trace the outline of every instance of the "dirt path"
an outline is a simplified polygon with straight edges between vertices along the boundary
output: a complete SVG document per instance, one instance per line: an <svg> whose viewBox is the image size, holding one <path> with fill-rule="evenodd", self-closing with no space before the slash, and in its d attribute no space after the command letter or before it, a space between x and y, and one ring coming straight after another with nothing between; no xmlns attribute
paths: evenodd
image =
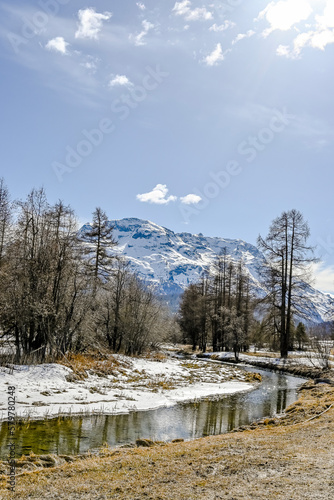
<svg viewBox="0 0 334 500"><path fill-rule="evenodd" d="M284 418L278 419L266 419L252 429L180 443L130 449L104 450L100 455L77 459L73 462L46 469L40 468L34 471L24 471L17 477L16 494L12 497L5 490L4 475L0 485L0 497L5 500L10 498L25 499L124 499L128 500L143 499L252 499L313 500L334 498L334 405L334 386L309 382L308 387L301 391L301 398L288 409Z"/></svg>

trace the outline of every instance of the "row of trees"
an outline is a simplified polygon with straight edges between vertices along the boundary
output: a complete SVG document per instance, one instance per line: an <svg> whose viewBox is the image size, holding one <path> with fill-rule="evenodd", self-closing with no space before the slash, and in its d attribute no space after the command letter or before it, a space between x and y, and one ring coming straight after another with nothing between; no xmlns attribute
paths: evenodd
<svg viewBox="0 0 334 500"><path fill-rule="evenodd" d="M145 287L122 260L111 255L110 249L116 244L112 237L112 231L105 212L98 207L93 214L93 223L79 234L76 219L72 209L60 202L50 206L43 189L31 191L26 200L12 203L4 181L0 179L0 337L15 343L16 362L34 356L41 360L71 351L77 351L100 345L107 345L116 352L122 350L129 354L140 353L148 345L157 341L172 328L172 320L149 288Z"/></svg>
<svg viewBox="0 0 334 500"><path fill-rule="evenodd" d="M262 292L262 298L255 299L251 294L250 279L241 262L231 260L224 249L211 273L204 276L198 284L192 284L184 293L180 308L180 323L184 338L191 342L195 350L197 344L204 352L209 338L214 350L234 350L236 357L241 348L245 348L250 342L260 347L265 344L276 350L280 349L281 357L286 358L290 350L297 346L301 349L307 338L305 328L301 322L295 327L294 318L298 317L307 319L310 303L305 292L311 281L310 265L317 260L313 257L313 248L306 244L310 234L308 225L301 213L296 210L291 210L283 213L272 222L267 237L258 237L258 246L265 256L258 269Z"/></svg>
<svg viewBox="0 0 334 500"><path fill-rule="evenodd" d="M180 307L180 324L184 337L184 341L191 341L194 350L197 345L205 352L209 339L212 343L213 350L233 350L237 359L240 349L247 349L249 341L249 332L251 327L254 304L254 300L251 295L249 274L245 271L242 261L233 262L228 256L225 248L210 272L204 275L200 283L190 285L183 295Z"/></svg>

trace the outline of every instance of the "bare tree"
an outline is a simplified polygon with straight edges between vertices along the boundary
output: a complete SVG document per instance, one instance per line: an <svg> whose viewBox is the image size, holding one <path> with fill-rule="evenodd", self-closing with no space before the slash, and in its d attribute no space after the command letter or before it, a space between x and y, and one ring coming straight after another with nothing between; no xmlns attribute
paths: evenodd
<svg viewBox="0 0 334 500"><path fill-rule="evenodd" d="M118 352L121 348L125 334L122 315L125 306L127 295L127 286L131 276L129 268L129 263L122 259L117 257L114 261L114 265L112 273L108 280L100 290L99 296L98 321L103 337L106 338L108 345L114 352Z"/></svg>
<svg viewBox="0 0 334 500"><path fill-rule="evenodd" d="M309 256L313 250L306 242L310 234L308 225L299 211L291 210L283 213L271 223L268 235L265 239L259 236L258 245L265 255L264 265L262 271L262 279L267 291L267 301L279 311L280 321L280 345L281 357L286 358L288 354L293 313L300 312L303 299L303 291L310 280L309 265L317 260Z"/></svg>
<svg viewBox="0 0 334 500"><path fill-rule="evenodd" d="M149 344L155 340L155 335L156 331L155 326L160 317L161 304L156 299L153 292L149 289L133 274L127 288L127 296L123 316L123 323L125 332L124 339L124 350L126 355L141 354Z"/></svg>
<svg viewBox="0 0 334 500"><path fill-rule="evenodd" d="M331 355L334 346L334 342L331 337L330 326L328 323L323 323L310 328L309 333L308 351L305 354L310 361L313 366L326 370L331 367L332 353Z"/></svg>
<svg viewBox="0 0 334 500"><path fill-rule="evenodd" d="M14 336L15 340L17 361L21 360L23 356L29 356L35 352L39 352L39 357L42 361L46 354L61 352L74 348L76 344L83 334L83 324L88 308L82 304L87 301L87 279L83 272L82 255L78 246L76 235L77 227L72 210L61 202L52 207L48 204L44 190L32 190L25 201L18 202L18 219L10 242L6 247L6 265L0 271L0 280L4 290L0 298L0 323L4 331Z"/></svg>
<svg viewBox="0 0 334 500"><path fill-rule="evenodd" d="M8 189L6 186L3 178L0 178L0 268L4 253L4 249L10 226L11 220L11 205L9 193Z"/></svg>

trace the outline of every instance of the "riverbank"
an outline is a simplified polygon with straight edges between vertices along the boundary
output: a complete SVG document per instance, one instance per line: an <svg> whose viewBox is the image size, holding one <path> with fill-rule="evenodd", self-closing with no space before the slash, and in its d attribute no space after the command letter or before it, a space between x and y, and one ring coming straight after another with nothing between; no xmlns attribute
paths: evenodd
<svg viewBox="0 0 334 500"><path fill-rule="evenodd" d="M66 499L73 500L86 499L103 500L107 499L132 500L145 498L152 499L185 499L189 500L206 499L247 499L266 500L270 498L298 500L325 499L331 498L334 486L334 458L332 450L334 437L334 392L332 385L310 381L301 388L299 400L289 407L281 418L266 419L246 429L223 435L203 438L188 442L148 444L154 446L125 449L102 449L96 456L68 457L61 466L49 461L47 469L39 467L32 471L17 472L16 499ZM12 497L3 489L2 498L6 500ZM5 488L5 477L1 478L0 487ZM32 457L32 462L38 460Z"/></svg>
<svg viewBox="0 0 334 500"><path fill-rule="evenodd" d="M140 410L145 410L171 406L181 402L251 390L260 379L256 374L246 373L239 368L218 364L206 364L194 359L188 360L171 358L158 352L147 357L129 357L121 355L107 355L103 357L96 353L84 356L78 355L65 358L60 363L26 366L0 367L0 420L5 420L8 416L8 387L14 387L16 396L15 411L17 418L35 420L67 415L122 414Z"/></svg>
<svg viewBox="0 0 334 500"><path fill-rule="evenodd" d="M215 352L211 353L199 353L194 356L197 358L235 364L245 364L274 371L312 379L325 378L331 374L334 366L334 356L330 354L328 361L328 368L325 367L324 359L317 357L316 354L306 356L305 353L291 353L287 359L283 359L276 353L245 353L240 353L238 362L236 361L233 352Z"/></svg>

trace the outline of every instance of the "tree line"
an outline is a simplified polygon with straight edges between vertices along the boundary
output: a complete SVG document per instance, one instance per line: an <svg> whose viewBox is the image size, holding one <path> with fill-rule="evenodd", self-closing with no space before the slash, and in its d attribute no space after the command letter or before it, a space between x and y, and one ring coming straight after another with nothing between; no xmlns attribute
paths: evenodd
<svg viewBox="0 0 334 500"><path fill-rule="evenodd" d="M232 260L225 247L210 272L204 274L199 283L190 285L183 295L180 307L180 325L185 341L190 342L195 350L198 347L205 352L208 341L212 344L213 351L234 351L237 360L240 350L247 350L250 343L260 348L265 345L271 349L280 351L281 357L286 358L289 351L296 347L302 349L308 339L305 326L302 320L307 321L311 303L305 292L311 283L310 265L318 260L313 257L314 249L306 243L310 235L309 227L302 214L297 209L284 212L272 222L267 237L258 236L258 247L262 252L264 257L258 268L259 280L262 290L255 297L250 275L241 260ZM299 317L298 325L294 324ZM328 311L329 316L334 311Z"/></svg>
<svg viewBox="0 0 334 500"><path fill-rule="evenodd" d="M73 209L60 201L53 205L48 202L44 189L33 189L24 201L12 201L4 180L0 178L0 339L9 341L15 348L15 362L52 359L71 351L83 351L93 347L106 346L114 351L129 354L140 354L147 347L161 340L175 329L172 316L156 297L153 291L131 272L128 265L122 258L113 256L111 250L116 245L106 213L99 207L94 211L92 224L78 233L78 225Z"/></svg>
<svg viewBox="0 0 334 500"><path fill-rule="evenodd" d="M190 285L183 295L180 306L180 324L184 337L184 341L190 341L194 349L198 346L204 353L210 340L213 351L222 350L228 351L233 350L237 359L239 351L248 349L249 336L252 320L252 312L254 308L254 301L250 288L250 278L241 261L233 262L228 255L225 247L210 271L204 275L199 283Z"/></svg>

